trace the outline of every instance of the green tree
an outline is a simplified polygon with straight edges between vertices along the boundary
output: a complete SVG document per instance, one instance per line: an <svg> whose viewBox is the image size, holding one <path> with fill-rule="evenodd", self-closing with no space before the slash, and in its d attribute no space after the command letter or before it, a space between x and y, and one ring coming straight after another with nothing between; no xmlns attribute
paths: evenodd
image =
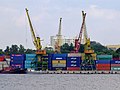
<svg viewBox="0 0 120 90"><path fill-rule="evenodd" d="M54 53L54 51L52 47L45 47L46 53L49 54Z"/></svg>
<svg viewBox="0 0 120 90"><path fill-rule="evenodd" d="M26 49L25 54L34 54L35 52L35 50L30 49Z"/></svg>
<svg viewBox="0 0 120 90"><path fill-rule="evenodd" d="M71 43L69 47L69 51L73 51L74 49L74 47L72 43Z"/></svg>
<svg viewBox="0 0 120 90"><path fill-rule="evenodd" d="M70 51L69 52L69 47L68 43L66 43L62 45L61 48L61 53L69 53Z"/></svg>
<svg viewBox="0 0 120 90"><path fill-rule="evenodd" d="M0 54L4 54L4 53L2 49L0 49Z"/></svg>
<svg viewBox="0 0 120 90"><path fill-rule="evenodd" d="M10 53L13 54L19 54L19 47L16 45L12 45L10 49Z"/></svg>
<svg viewBox="0 0 120 90"><path fill-rule="evenodd" d="M8 45L4 51L6 55L10 55L10 49Z"/></svg>
<svg viewBox="0 0 120 90"><path fill-rule="evenodd" d="M19 53L21 54L25 54L25 50L24 46L20 45L19 48Z"/></svg>

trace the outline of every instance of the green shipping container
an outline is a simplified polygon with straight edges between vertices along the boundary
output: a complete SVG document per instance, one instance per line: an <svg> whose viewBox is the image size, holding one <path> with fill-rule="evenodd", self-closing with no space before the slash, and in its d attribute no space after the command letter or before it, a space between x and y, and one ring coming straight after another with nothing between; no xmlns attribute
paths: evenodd
<svg viewBox="0 0 120 90"><path fill-rule="evenodd" d="M97 60L112 60L112 55L97 55Z"/></svg>
<svg viewBox="0 0 120 90"><path fill-rule="evenodd" d="M117 67L115 66L110 68L112 69L110 70L115 71L120 71L120 67Z"/></svg>

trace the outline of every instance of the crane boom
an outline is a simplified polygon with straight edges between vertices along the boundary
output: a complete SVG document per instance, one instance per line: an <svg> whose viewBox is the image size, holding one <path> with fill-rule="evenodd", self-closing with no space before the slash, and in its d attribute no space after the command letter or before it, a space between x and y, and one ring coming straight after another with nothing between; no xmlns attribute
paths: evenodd
<svg viewBox="0 0 120 90"><path fill-rule="evenodd" d="M78 52L79 51L82 38L82 34L85 22L86 12L85 14L83 10L82 12L83 18L82 25L81 26L79 35L78 39L75 39L75 52Z"/></svg>
<svg viewBox="0 0 120 90"><path fill-rule="evenodd" d="M26 9L26 13L28 18L29 23L32 36L34 40L33 42L37 50L41 49L42 47L40 43L40 38L35 36L34 30L32 25L28 11L27 7Z"/></svg>
<svg viewBox="0 0 120 90"><path fill-rule="evenodd" d="M30 19L29 12L28 14L28 9L26 7L25 11L26 9L26 12L28 19L31 32L33 39L33 43L36 48L37 51L36 54L44 54L47 53L43 50L41 50L42 47L40 37L36 37L35 34L32 24L31 20Z"/></svg>

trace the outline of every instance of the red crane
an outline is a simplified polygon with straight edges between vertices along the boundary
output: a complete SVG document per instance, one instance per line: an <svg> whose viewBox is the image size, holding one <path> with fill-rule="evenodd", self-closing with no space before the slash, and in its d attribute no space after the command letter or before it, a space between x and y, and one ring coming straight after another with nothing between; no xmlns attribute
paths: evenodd
<svg viewBox="0 0 120 90"><path fill-rule="evenodd" d="M82 34L85 23L86 12L85 14L83 10L82 12L83 19L82 24L80 30L80 31L79 35L77 39L75 39L75 45L74 52L77 53L79 52L81 42L82 38Z"/></svg>

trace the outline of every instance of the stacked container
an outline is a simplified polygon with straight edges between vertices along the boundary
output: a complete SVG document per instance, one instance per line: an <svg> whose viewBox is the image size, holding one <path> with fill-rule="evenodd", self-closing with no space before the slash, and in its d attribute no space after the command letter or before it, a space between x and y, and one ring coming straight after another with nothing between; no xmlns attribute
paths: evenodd
<svg viewBox="0 0 120 90"><path fill-rule="evenodd" d="M111 66L110 62L112 58L112 55L97 55L96 66L97 71L98 70L101 70L108 71L112 69L110 68Z"/></svg>
<svg viewBox="0 0 120 90"><path fill-rule="evenodd" d="M52 70L52 59L51 59L53 54L49 54L48 63L48 70Z"/></svg>
<svg viewBox="0 0 120 90"><path fill-rule="evenodd" d="M3 62L5 60L5 56L2 54L0 54L0 62Z"/></svg>
<svg viewBox="0 0 120 90"><path fill-rule="evenodd" d="M42 59L42 70L48 70L48 62L51 57L49 56L51 55L45 54L47 55L43 55L41 59Z"/></svg>
<svg viewBox="0 0 120 90"><path fill-rule="evenodd" d="M53 54L52 57L52 70L66 70L66 64L67 54Z"/></svg>
<svg viewBox="0 0 120 90"><path fill-rule="evenodd" d="M81 70L80 69L80 65L82 60L81 59L81 54L79 53L69 53L67 59L67 70L72 71L70 70L75 71Z"/></svg>
<svg viewBox="0 0 120 90"><path fill-rule="evenodd" d="M36 60L36 54L26 54L25 67L27 69L35 69L35 63L34 63Z"/></svg>
<svg viewBox="0 0 120 90"><path fill-rule="evenodd" d="M97 55L97 60L112 60L112 55Z"/></svg>
<svg viewBox="0 0 120 90"><path fill-rule="evenodd" d="M25 64L25 55L23 54L11 54L10 57L11 61L10 59L10 66L17 68L19 68L24 69L25 67L24 68Z"/></svg>
<svg viewBox="0 0 120 90"><path fill-rule="evenodd" d="M120 71L120 60L111 60L111 70L114 71Z"/></svg>

